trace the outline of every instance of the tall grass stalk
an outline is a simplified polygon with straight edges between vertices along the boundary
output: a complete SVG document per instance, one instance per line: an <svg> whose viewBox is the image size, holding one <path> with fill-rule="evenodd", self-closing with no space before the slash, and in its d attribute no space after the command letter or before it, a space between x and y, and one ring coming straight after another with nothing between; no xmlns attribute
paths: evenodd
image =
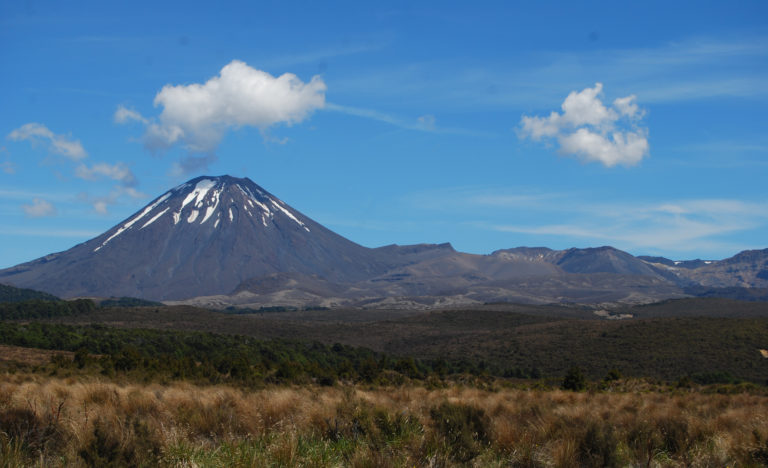
<svg viewBox="0 0 768 468"><path fill-rule="evenodd" d="M631 383L609 392L574 392L559 390L478 389L455 386L433 389L418 387L274 387L253 391L221 386L201 387L183 383L161 384L122 384L106 381L81 381L30 375L16 375L0 384L0 467L35 466L158 466L178 467L345 466L369 467L404 466L711 466L760 466L768 462L768 396L753 393L725 394L667 389L641 390Z"/></svg>

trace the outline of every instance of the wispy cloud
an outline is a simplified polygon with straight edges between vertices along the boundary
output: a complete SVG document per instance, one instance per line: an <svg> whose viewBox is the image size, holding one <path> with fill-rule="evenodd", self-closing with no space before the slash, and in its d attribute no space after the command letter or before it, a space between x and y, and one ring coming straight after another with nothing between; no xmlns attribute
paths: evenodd
<svg viewBox="0 0 768 468"><path fill-rule="evenodd" d="M670 150L702 153L703 152L713 152L720 153L724 152L737 153L761 153L768 154L768 143L746 143L742 141L706 141L702 142L694 143L671 147Z"/></svg>
<svg viewBox="0 0 768 468"><path fill-rule="evenodd" d="M16 171L16 166L13 161L10 160L9 152L4 146L0 146L0 158L3 160L0 160L0 169L3 173L8 174L14 174Z"/></svg>
<svg viewBox="0 0 768 468"><path fill-rule="evenodd" d="M60 200L67 197L66 193L58 192L29 191L22 189L0 189L0 199L13 200L28 200L34 198L38 198L55 199Z"/></svg>
<svg viewBox="0 0 768 468"><path fill-rule="evenodd" d="M564 210L559 214L568 221L561 224L528 224L485 223L484 227L498 231L549 236L580 238L586 240L606 242L623 248L683 252L732 248L735 242L722 240L723 235L765 228L768 224L768 203L726 199L698 199L694 200L675 200L658 203L596 203L580 202L568 207L568 215ZM557 214L558 209L552 205L550 211Z"/></svg>
<svg viewBox="0 0 768 468"><path fill-rule="evenodd" d="M724 97L747 98L763 98L768 97L768 78L732 78L716 79L680 80L670 83L659 84L655 86L638 87L638 93L645 102L675 102Z"/></svg>
<svg viewBox="0 0 768 468"><path fill-rule="evenodd" d="M210 154L196 155L188 155L173 163L168 173L172 177L181 177L188 174L199 173L215 162L218 158L214 153L208 153Z"/></svg>
<svg viewBox="0 0 768 468"><path fill-rule="evenodd" d="M118 198L124 195L134 198L142 198L146 196L136 189L138 181L134 174L126 164L119 162L112 164L104 162L98 162L90 164L86 162L88 154L80 142L69 135L63 135L54 133L45 125L38 123L28 123L12 131L6 138L13 141L27 141L33 145L47 144L48 150L52 153L65 156L65 160L74 172L74 176L79 179L92 182L108 179L118 183L107 196L89 197L78 197L78 200L90 203L96 211L103 214L107 212L107 207L117 202ZM20 207L28 217L53 216L56 212L54 205L46 199L60 199L56 197L44 197L37 195L30 195L27 199L32 198L32 204L24 204ZM13 198L25 193L21 191L0 190L0 198ZM126 119L137 118L129 109L123 108L120 118ZM13 172L13 165L9 170L2 166L8 172Z"/></svg>
<svg viewBox="0 0 768 468"><path fill-rule="evenodd" d="M13 141L28 141L33 144L47 144L49 151L55 154L62 155L72 160L80 160L87 157L87 154L79 140L74 139L68 135L55 134L44 125L37 123L27 123L8 134L7 138Z"/></svg>
<svg viewBox="0 0 768 468"><path fill-rule="evenodd" d="M333 45L322 48L295 54L285 54L278 57L268 58L260 63L266 67L282 67L310 63L324 62L334 58L376 51L384 49L389 45L389 41L375 41L375 42L351 44Z"/></svg>
<svg viewBox="0 0 768 468"><path fill-rule="evenodd" d="M474 186L465 186L463 187L452 187L413 193L403 198L404 202L418 209L436 211L447 211L454 212L459 209L470 214L479 209L525 209L536 210L551 207L562 206L562 200L573 199L574 193L543 192L534 188L519 187L515 190L496 188L489 188Z"/></svg>
<svg viewBox="0 0 768 468"><path fill-rule="evenodd" d="M475 229L542 237L541 243L546 244L554 240L561 244L605 244L640 253L709 253L735 252L739 250L760 247L732 240L746 234L768 230L768 202L762 201L715 198L619 201L609 202L595 199L587 193L539 192L534 190L482 189L474 187L460 187L412 195L403 201L418 210L455 212Z"/></svg>
<svg viewBox="0 0 768 468"><path fill-rule="evenodd" d="M31 204L26 204L20 205L26 216L33 218L52 216L56 214L56 209L52 203L47 200L39 198L34 198Z"/></svg>
<svg viewBox="0 0 768 468"><path fill-rule="evenodd" d="M59 229L41 228L30 228L0 227L0 234L4 235L19 236L50 237L48 238L87 238L94 237L100 234L102 232L86 230Z"/></svg>
<svg viewBox="0 0 768 468"><path fill-rule="evenodd" d="M434 121L431 122L432 125L427 125L417 119L411 121L385 113L374 110L361 108L357 107L340 105L332 103L326 103L325 110L331 111L378 121L383 122L398 127L409 130L434 131Z"/></svg>
<svg viewBox="0 0 768 468"><path fill-rule="evenodd" d="M357 75L327 80L337 95L352 94L372 101L396 98L406 106L432 108L436 112L447 109L495 110L513 107L535 110L558 104L562 99L560 92L593 83L597 77L619 94L633 93L644 103L665 103L726 97L745 98L768 98L768 76L763 72L768 55L768 37L757 36L739 39L715 38L695 38L662 44L652 48L605 48L582 52L537 50L524 52L520 56L508 57L502 62L468 58L460 71L455 68L455 59L403 63L385 68L368 69Z"/></svg>
<svg viewBox="0 0 768 468"><path fill-rule="evenodd" d="M119 182L124 186L129 187L134 187L137 183L137 179L131 170L123 163L110 164L106 163L97 163L90 166L86 164L79 164L75 170L75 174L78 178L91 181L95 181L103 178L107 178Z"/></svg>
<svg viewBox="0 0 768 468"><path fill-rule="evenodd" d="M86 192L79 193L76 198L79 202L91 205L93 212L102 215L108 214L111 206L119 204L123 198L127 197L131 199L139 199L146 198L147 195L137 190L134 187L119 185L112 188L112 189L107 195L99 195L93 196Z"/></svg>
<svg viewBox="0 0 768 468"><path fill-rule="evenodd" d="M389 124L402 129L435 133L480 136L489 136L490 132L477 131L469 129L450 127L442 127L437 125L437 120L435 116L431 114L427 114L421 115L413 119L409 119L374 110L350 106L346 106L333 103L327 103L324 110L341 113L373 120Z"/></svg>
<svg viewBox="0 0 768 468"><path fill-rule="evenodd" d="M134 109L129 108L123 105L119 105L115 112L113 116L115 123L122 124L126 124L134 121L147 125L151 122L147 118L143 117L139 112Z"/></svg>

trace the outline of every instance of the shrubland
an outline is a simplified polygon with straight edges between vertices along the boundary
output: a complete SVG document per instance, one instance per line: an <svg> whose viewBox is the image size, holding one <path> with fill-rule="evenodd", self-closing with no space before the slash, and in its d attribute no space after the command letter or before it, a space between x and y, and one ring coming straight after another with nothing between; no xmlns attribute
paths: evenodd
<svg viewBox="0 0 768 468"><path fill-rule="evenodd" d="M575 392L553 389L519 389L497 386L483 389L460 385L437 388L409 385L391 387L358 385L313 386L273 386L252 390L219 385L199 386L180 381L167 384L117 383L100 379L59 378L24 373L5 376L0 387L0 456L3 466L361 466L761 466L768 462L768 396L754 393L724 394L652 386L640 381L623 381L604 391Z"/></svg>
<svg viewBox="0 0 768 468"><path fill-rule="evenodd" d="M341 317L339 311L288 311L290 320L271 310L268 318L142 305L122 298L120 307L100 307L89 301L30 301L0 306L0 467L23 466L245 466L760 466L768 465L768 361L758 352L768 346L768 320L755 316L734 318L712 317L655 318L618 322L577 319L503 311L446 311L396 316L375 323L296 320L318 314ZM199 331L204 325L218 333Z"/></svg>

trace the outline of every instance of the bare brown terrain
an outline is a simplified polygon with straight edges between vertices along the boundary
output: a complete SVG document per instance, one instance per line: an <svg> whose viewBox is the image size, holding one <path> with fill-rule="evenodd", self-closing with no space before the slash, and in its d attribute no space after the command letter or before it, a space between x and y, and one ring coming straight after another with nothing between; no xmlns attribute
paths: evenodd
<svg viewBox="0 0 768 468"><path fill-rule="evenodd" d="M53 350L48 350L5 345L0 345L0 361L11 362L15 362L33 365L39 365L49 363L53 357L58 356L71 360L74 355L73 352Z"/></svg>

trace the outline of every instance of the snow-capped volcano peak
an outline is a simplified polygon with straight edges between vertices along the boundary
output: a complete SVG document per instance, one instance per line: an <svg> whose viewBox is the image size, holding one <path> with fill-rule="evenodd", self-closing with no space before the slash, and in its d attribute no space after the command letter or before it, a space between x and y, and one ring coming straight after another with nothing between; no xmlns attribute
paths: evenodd
<svg viewBox="0 0 768 468"><path fill-rule="evenodd" d="M297 211L247 178L202 176L167 191L126 219L100 235L71 249L20 265L4 273L7 280L26 285L44 283L47 290L69 297L87 295L132 296L163 300L229 293L245 280L280 273L316 276L339 282L359 281L381 273L385 267L377 252L358 245L334 233Z"/></svg>
<svg viewBox="0 0 768 468"><path fill-rule="evenodd" d="M172 225L185 224L194 224L198 225L211 224L214 229L224 228L229 224L242 222L259 224L264 228L269 228L280 222L285 218L308 233L311 229L283 202L270 194L248 179L239 179L228 176L210 177L204 176L182 184L166 192L140 211L116 227L104 241L92 251L97 252L107 245L114 239L132 230L140 231L158 222Z"/></svg>

